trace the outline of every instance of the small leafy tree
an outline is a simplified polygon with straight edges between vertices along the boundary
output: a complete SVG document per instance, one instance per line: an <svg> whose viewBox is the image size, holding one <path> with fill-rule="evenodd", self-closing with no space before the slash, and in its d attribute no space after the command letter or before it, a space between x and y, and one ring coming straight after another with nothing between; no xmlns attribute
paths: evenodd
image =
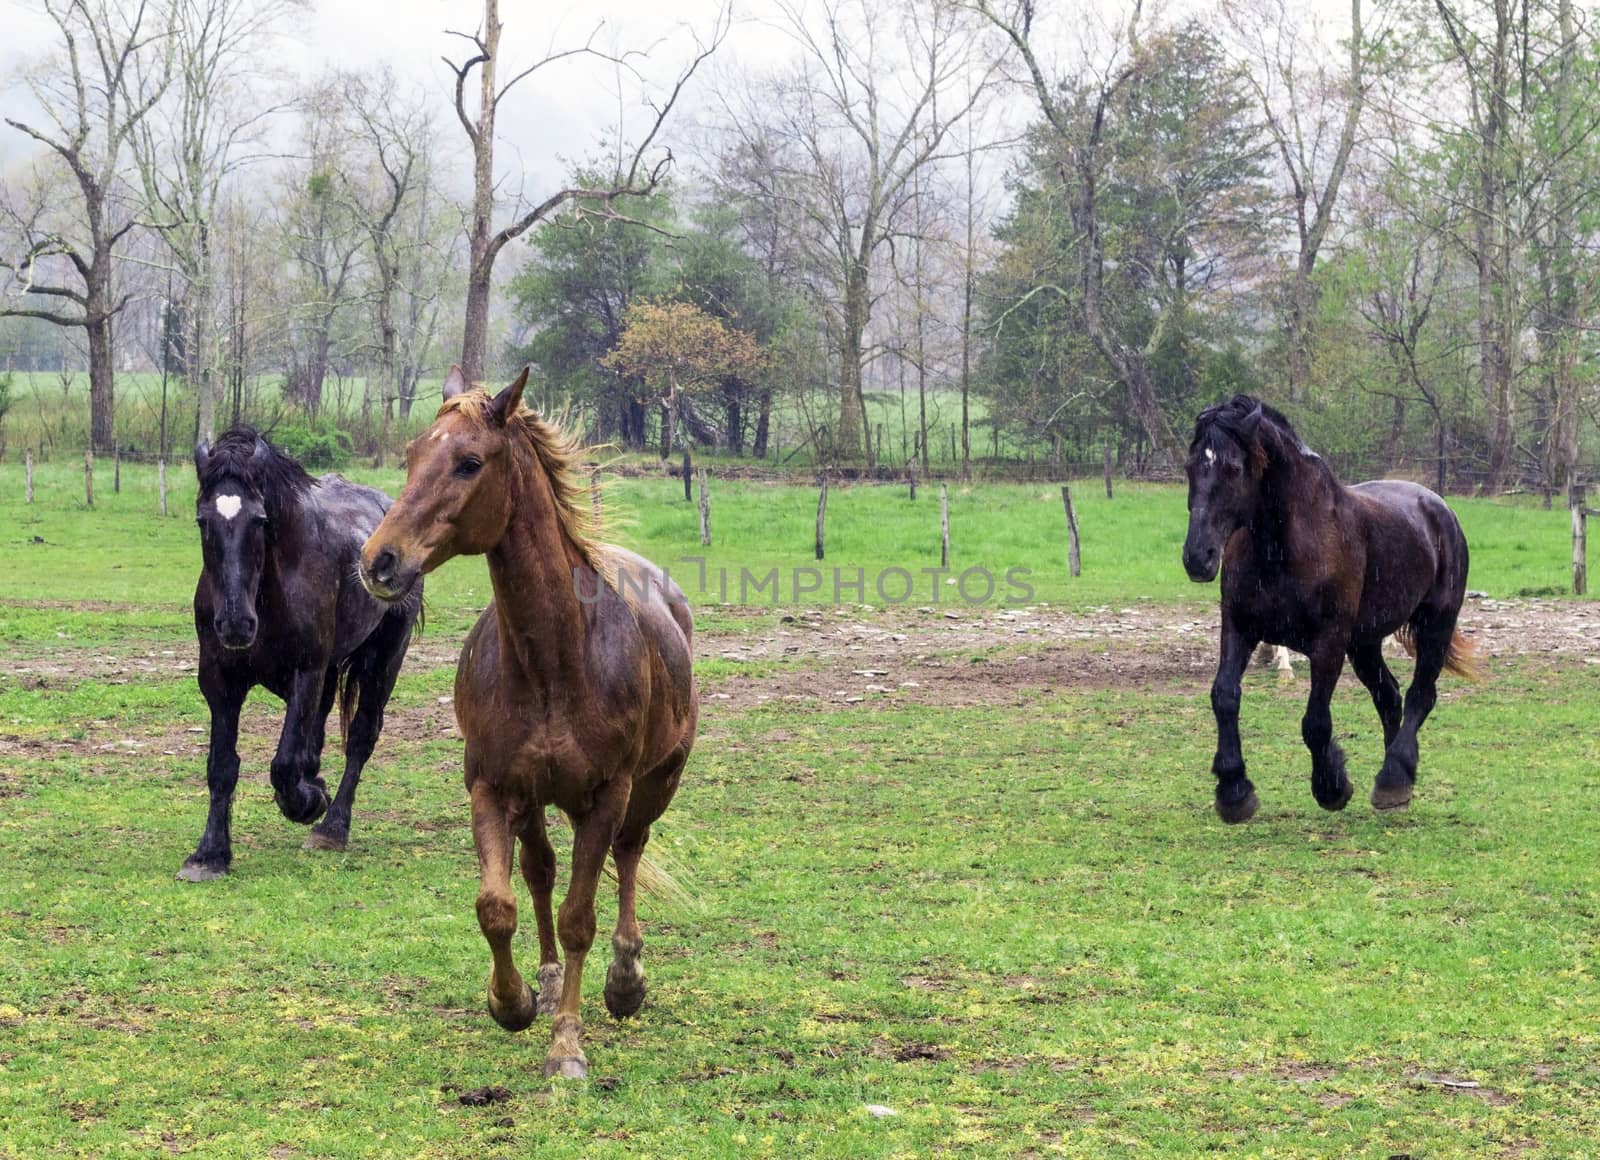
<svg viewBox="0 0 1600 1160"><path fill-rule="evenodd" d="M669 457L680 411L680 393L699 389L726 376L754 371L764 364L766 356L751 334L731 327L699 307L685 302L636 302L628 308L618 345L599 361L619 374L641 380L657 393L662 412L661 458Z"/></svg>

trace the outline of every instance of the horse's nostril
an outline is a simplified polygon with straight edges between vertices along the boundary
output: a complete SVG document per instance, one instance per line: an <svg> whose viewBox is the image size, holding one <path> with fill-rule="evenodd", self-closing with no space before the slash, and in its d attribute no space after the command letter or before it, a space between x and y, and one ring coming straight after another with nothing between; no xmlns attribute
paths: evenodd
<svg viewBox="0 0 1600 1160"><path fill-rule="evenodd" d="M396 562L396 557L392 550L385 548L378 553L372 564L371 571L374 578L382 582L386 582L392 579Z"/></svg>

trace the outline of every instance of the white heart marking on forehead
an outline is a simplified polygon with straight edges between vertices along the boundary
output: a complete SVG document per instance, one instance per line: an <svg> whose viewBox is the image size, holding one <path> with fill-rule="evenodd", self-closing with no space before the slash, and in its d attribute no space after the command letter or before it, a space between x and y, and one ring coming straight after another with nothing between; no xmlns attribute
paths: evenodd
<svg viewBox="0 0 1600 1160"><path fill-rule="evenodd" d="M218 512L224 519L229 520L233 519L241 509L242 503L241 497L237 495L228 494L215 497L215 506Z"/></svg>

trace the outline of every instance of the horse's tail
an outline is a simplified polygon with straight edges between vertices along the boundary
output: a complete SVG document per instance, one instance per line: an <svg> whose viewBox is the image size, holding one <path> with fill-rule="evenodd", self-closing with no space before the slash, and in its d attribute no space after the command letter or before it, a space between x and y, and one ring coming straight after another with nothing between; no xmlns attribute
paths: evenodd
<svg viewBox="0 0 1600 1160"><path fill-rule="evenodd" d="M1477 655L1475 643L1455 629L1445 654L1443 666L1446 670L1475 683L1485 680L1488 675L1487 668ZM1393 634L1410 657L1416 658L1416 647L1413 628L1409 625L1404 625Z"/></svg>
<svg viewBox="0 0 1600 1160"><path fill-rule="evenodd" d="M342 753L348 744L351 723L356 706L359 682L350 679L349 669L341 667L337 672L340 734Z"/></svg>
<svg viewBox="0 0 1600 1160"><path fill-rule="evenodd" d="M682 906L693 906L694 900L689 891L679 883L676 877L659 863L644 854L640 860L637 868L635 881L636 889L651 898ZM604 866L606 875L615 881L617 871L609 857Z"/></svg>

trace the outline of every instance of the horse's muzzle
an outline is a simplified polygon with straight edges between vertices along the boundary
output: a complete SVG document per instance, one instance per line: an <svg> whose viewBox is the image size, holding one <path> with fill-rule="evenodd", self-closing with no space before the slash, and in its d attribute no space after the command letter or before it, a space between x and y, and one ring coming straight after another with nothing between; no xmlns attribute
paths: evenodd
<svg viewBox="0 0 1600 1160"><path fill-rule="evenodd" d="M219 640L226 649L237 651L249 649L253 644L257 633L258 623L257 618L252 615L230 617L217 617L214 621L214 629Z"/></svg>
<svg viewBox="0 0 1600 1160"><path fill-rule="evenodd" d="M408 593L420 573L417 569L404 567L395 552L385 547L373 556L370 563L363 556L358 569L362 584L372 597L388 603L399 601Z"/></svg>
<svg viewBox="0 0 1600 1160"><path fill-rule="evenodd" d="M1186 546L1183 555L1184 567L1190 579L1197 583L1208 583L1216 577L1220 563L1220 550L1214 546L1202 549Z"/></svg>

